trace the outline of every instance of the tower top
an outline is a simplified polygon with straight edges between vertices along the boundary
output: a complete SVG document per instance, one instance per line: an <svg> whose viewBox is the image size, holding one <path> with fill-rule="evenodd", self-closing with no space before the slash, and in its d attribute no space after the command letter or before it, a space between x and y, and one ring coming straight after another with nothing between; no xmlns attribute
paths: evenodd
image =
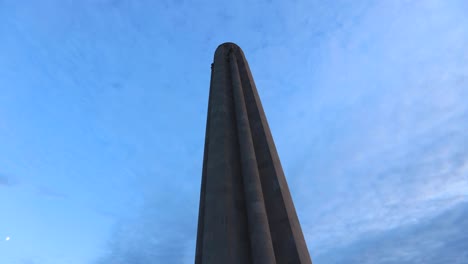
<svg viewBox="0 0 468 264"><path fill-rule="evenodd" d="M243 52L241 48L236 44L232 42L225 42L218 46L215 52L215 56L216 58L216 54L229 54L230 51L234 51L239 52L242 54L243 54Z"/></svg>
<svg viewBox="0 0 468 264"><path fill-rule="evenodd" d="M232 42L224 42L226 43L221 43L223 44L219 45L217 49L224 48L233 48L240 49L240 47L236 44Z"/></svg>

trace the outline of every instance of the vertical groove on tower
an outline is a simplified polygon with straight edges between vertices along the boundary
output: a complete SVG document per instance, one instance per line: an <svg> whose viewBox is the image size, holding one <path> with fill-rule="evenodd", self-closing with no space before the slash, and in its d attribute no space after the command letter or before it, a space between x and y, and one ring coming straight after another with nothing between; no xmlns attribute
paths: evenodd
<svg viewBox="0 0 468 264"><path fill-rule="evenodd" d="M239 60L239 69L241 73L242 81L246 103L248 107L249 117L253 139L257 156L258 168L264 192L268 217L271 229L271 234L278 263L311 263L310 257L289 190L283 171L261 102L253 79L248 64L242 51L239 48L239 55L242 59Z"/></svg>
<svg viewBox="0 0 468 264"><path fill-rule="evenodd" d="M231 76L233 87L233 91L239 143L241 164L241 170L244 181L244 191L246 199L248 230L252 247L252 263L257 264L276 264L270 233L262 189L258 172L258 168L253 144L251 134L248 116L243 94L242 87L236 57L231 49L229 59L231 71Z"/></svg>

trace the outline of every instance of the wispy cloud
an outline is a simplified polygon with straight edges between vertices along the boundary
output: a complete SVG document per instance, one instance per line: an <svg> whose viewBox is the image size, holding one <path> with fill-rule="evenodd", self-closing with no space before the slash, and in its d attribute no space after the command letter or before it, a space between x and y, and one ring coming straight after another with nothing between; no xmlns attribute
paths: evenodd
<svg viewBox="0 0 468 264"><path fill-rule="evenodd" d="M14 179L3 174L0 174L0 186L9 187L7 186L12 186L16 184L16 181Z"/></svg>
<svg viewBox="0 0 468 264"><path fill-rule="evenodd" d="M50 198L59 199L64 199L68 197L68 195L66 194L50 188L42 186L37 188L37 193L38 195Z"/></svg>
<svg viewBox="0 0 468 264"><path fill-rule="evenodd" d="M343 29L336 30L329 36L320 59L321 67L309 80L309 86L293 96L289 113L283 114L283 119L291 119L291 125L281 125L289 129L280 129L279 146L287 155L287 170L311 252L315 255L362 237L368 232L383 231L429 217L466 200L466 190L468 186L468 153L466 149L468 122L468 108L463 101L468 95L467 84L466 63L458 59L459 55L465 58L464 47L468 42L468 32L460 25L466 25L466 19L461 18L455 3L441 5L437 2L411 2L375 4L351 26L345 23ZM433 53L437 50L447 50L442 53Z"/></svg>
<svg viewBox="0 0 468 264"><path fill-rule="evenodd" d="M468 262L468 254L465 249L468 247L468 239L465 234L468 227L468 203L461 203L451 209L442 212L435 217L422 220L412 224L406 225L380 233L375 233L367 235L366 237L355 242L318 256L316 260L319 263L328 263L332 264L345 263L361 263L365 264L369 263L385 263L389 264L396 263L453 263L460 264Z"/></svg>
<svg viewBox="0 0 468 264"><path fill-rule="evenodd" d="M177 178L173 178L174 182L164 184L164 188L158 189L157 194L149 195L145 201L141 211L136 215L124 218L116 225L111 238L108 243L106 249L107 253L96 261L96 264L121 264L128 263L143 264L151 262L164 263L192 263L195 251L194 245L194 241L196 233L196 222L193 217L196 213L198 201L192 199L193 191L187 193L183 184L177 183Z"/></svg>

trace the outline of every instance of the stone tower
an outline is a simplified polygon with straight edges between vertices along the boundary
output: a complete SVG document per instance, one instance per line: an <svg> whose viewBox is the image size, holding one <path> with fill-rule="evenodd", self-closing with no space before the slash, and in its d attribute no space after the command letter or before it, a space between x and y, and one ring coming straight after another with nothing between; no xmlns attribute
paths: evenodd
<svg viewBox="0 0 468 264"><path fill-rule="evenodd" d="M224 43L217 48L212 66L203 165L196 250L195 264L311 264L311 260L270 130L247 62L241 49L235 43Z"/></svg>

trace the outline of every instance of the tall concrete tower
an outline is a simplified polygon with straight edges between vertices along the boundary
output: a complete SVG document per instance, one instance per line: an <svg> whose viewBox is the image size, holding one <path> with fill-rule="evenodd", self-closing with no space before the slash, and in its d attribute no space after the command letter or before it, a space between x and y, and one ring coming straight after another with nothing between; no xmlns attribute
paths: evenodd
<svg viewBox="0 0 468 264"><path fill-rule="evenodd" d="M289 190L267 121L248 64L242 51L235 43L224 43L217 48L212 66L201 189L195 264L312 264Z"/></svg>

